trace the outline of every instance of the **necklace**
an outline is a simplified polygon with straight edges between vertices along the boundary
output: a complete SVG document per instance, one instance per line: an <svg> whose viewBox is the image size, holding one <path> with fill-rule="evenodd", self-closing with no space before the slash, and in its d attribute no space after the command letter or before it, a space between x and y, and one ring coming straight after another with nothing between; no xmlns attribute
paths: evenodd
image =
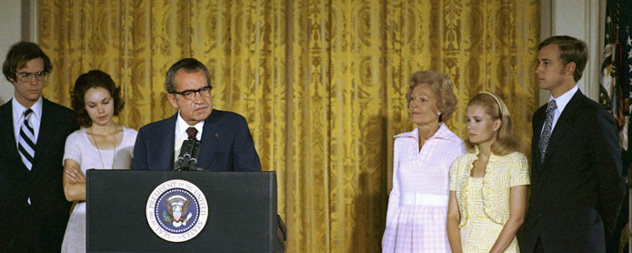
<svg viewBox="0 0 632 253"><path fill-rule="evenodd" d="M105 169L104 163L102 157L98 144L94 135L94 133L92 127L90 127L90 134L91 136L98 153L102 166L103 169ZM116 147L117 149L116 141L116 137L115 135L114 142L114 147L112 157L112 162L111 167L114 168L114 166L116 155Z"/></svg>

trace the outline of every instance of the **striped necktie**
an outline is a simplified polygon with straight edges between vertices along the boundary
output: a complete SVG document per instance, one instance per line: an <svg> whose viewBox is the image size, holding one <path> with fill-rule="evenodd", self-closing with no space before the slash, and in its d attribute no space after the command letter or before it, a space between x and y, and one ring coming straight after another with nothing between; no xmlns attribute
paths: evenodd
<svg viewBox="0 0 632 253"><path fill-rule="evenodd" d="M35 154L35 133L33 127L30 125L29 120L30 116L33 111L31 109L27 109L24 113L24 120L20 130L18 148L21 158L25 166L31 171Z"/></svg>

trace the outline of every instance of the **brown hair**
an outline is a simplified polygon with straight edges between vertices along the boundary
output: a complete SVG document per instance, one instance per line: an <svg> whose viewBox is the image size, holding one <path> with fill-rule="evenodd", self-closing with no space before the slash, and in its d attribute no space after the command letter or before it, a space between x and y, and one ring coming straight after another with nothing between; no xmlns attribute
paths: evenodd
<svg viewBox="0 0 632 253"><path fill-rule="evenodd" d="M586 43L573 37L567 36L553 36L543 41L539 44L538 49L540 50L544 47L550 44L555 44L559 46L560 54L560 58L566 67L566 65L571 62L574 62L576 66L574 74L574 79L576 83L581 79L584 69L586 65L588 56L588 52Z"/></svg>
<svg viewBox="0 0 632 253"><path fill-rule="evenodd" d="M92 122L85 108L85 93L91 88L101 87L109 91L113 99L114 110L113 114L117 116L119 112L124 106L124 101L121 100L120 91L120 87L117 88L111 76L104 72L99 70L92 70L79 76L75 83L74 89L71 93L71 103L73 110L73 119L76 124L80 126L87 127L91 126Z"/></svg>
<svg viewBox="0 0 632 253"><path fill-rule="evenodd" d="M411 100L411 94L415 87L421 84L428 84L437 97L437 107L441 113L439 117L439 122L444 122L450 119L456 108L457 102L456 94L454 94L452 81L444 74L433 71L420 71L413 74L410 79L408 90L406 94L406 98L409 104Z"/></svg>
<svg viewBox="0 0 632 253"><path fill-rule="evenodd" d="M37 44L30 42L19 42L13 45L12 45L3 64L3 68L2 70L5 77L9 82L13 83L17 81L16 77L16 73L18 69L23 68L27 61L38 58L42 58L44 64L44 68L43 72L50 73L52 66L49 58L41 49Z"/></svg>

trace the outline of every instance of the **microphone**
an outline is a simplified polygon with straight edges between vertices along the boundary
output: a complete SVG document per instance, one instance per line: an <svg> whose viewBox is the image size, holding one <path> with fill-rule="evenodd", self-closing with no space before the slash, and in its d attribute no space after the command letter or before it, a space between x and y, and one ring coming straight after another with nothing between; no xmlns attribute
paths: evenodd
<svg viewBox="0 0 632 253"><path fill-rule="evenodd" d="M191 140L192 144L192 145L191 157L188 165L188 170L197 170L196 166L197 162L197 160L201 146L201 142L196 140Z"/></svg>
<svg viewBox="0 0 632 253"><path fill-rule="evenodd" d="M185 140L182 144L180 151L180 153L176 161L174 166L174 170L178 171L185 170L189 167L189 165L191 158L191 152L193 148L194 144L194 140Z"/></svg>

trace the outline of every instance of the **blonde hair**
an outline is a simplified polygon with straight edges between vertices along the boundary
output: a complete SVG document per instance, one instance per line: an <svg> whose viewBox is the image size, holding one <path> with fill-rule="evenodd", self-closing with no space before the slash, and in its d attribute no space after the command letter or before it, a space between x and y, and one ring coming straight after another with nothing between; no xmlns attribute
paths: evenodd
<svg viewBox="0 0 632 253"><path fill-rule="evenodd" d="M496 132L496 140L491 147L491 153L498 155L506 155L514 152L520 150L520 145L515 136L512 130L512 125L509 111L506 105L498 95L490 92L480 92L471 99L466 107L473 105L480 105L486 113L494 119L501 119L501 125ZM471 143L467 138L464 142L468 151L473 152L475 148L476 144Z"/></svg>
<svg viewBox="0 0 632 253"><path fill-rule="evenodd" d="M450 119L456 108L457 102L457 98L453 90L453 82L444 74L433 71L418 71L411 76L409 83L409 88L406 94L407 102L410 104L412 92L416 86L423 84L429 85L431 89L437 98L437 107L441 113L439 117L439 122L444 122Z"/></svg>

